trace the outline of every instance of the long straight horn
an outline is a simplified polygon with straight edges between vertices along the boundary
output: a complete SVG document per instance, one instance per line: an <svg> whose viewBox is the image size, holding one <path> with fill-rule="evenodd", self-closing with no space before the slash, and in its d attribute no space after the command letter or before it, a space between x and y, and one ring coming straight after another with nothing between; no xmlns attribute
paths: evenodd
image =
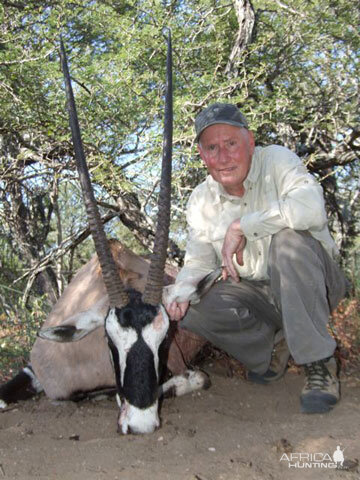
<svg viewBox="0 0 360 480"><path fill-rule="evenodd" d="M154 248L146 286L142 298L144 302L156 306L161 302L162 297L163 281L169 232L170 216L171 188L172 146L173 120L172 64L171 34L169 32L167 44L167 75L165 101L164 130L163 149L161 181L158 205L158 214L157 225L154 244Z"/></svg>
<svg viewBox="0 0 360 480"><path fill-rule="evenodd" d="M61 47L60 51L61 55L61 61L65 82L67 100L69 116L69 121L71 129L76 161L77 166L90 228L101 267L103 278L109 298L111 307L123 307L128 303L129 299L120 278L108 244L95 199L85 158L73 92L71 82L64 45L61 38Z"/></svg>

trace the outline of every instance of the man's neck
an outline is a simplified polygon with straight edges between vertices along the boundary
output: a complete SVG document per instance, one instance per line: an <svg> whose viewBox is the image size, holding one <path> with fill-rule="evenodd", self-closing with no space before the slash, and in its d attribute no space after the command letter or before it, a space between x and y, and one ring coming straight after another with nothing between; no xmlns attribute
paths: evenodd
<svg viewBox="0 0 360 480"><path fill-rule="evenodd" d="M227 187L223 186L224 190L230 195L234 196L243 197L245 193L245 188L243 184L239 185L241 186L231 187Z"/></svg>

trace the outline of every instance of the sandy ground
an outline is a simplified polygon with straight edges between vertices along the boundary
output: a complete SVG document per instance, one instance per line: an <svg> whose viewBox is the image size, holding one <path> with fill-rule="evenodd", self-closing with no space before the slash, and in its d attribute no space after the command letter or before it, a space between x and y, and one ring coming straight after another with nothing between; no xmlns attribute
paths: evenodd
<svg viewBox="0 0 360 480"><path fill-rule="evenodd" d="M150 480L170 480L305 479L360 479L358 467L354 466L360 455L360 384L353 381L343 380L342 402L330 413L325 415L306 415L299 413L299 393L303 384L302 374L288 372L283 379L271 386L253 385L236 376L229 378L216 362L205 367L212 377L211 389L180 398L165 399L161 411L162 427L153 434L146 436L121 436L116 433L117 408L114 398L73 403L69 402L51 403L45 396L18 404L0 413L0 479L93 480ZM352 471L321 467L291 468L283 453L314 453L332 455L338 445L344 450L345 461L352 467Z"/></svg>

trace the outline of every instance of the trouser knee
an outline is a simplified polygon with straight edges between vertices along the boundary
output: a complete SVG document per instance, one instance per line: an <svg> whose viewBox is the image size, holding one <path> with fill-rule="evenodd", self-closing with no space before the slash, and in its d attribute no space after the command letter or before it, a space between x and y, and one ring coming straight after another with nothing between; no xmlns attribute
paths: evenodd
<svg viewBox="0 0 360 480"><path fill-rule="evenodd" d="M288 228L286 228L273 235L270 247L268 269L268 274L271 279L285 272L288 274L288 268L302 269L304 264L308 264L310 269L316 268L321 270L324 274L324 263L326 253L318 240L317 240L307 231L299 231Z"/></svg>
<svg viewBox="0 0 360 480"><path fill-rule="evenodd" d="M281 252L282 255L290 254L294 251L298 252L299 247L304 246L310 246L316 242L318 242L311 235L308 231L300 231L289 228L285 228L276 233L272 237L270 248L270 254Z"/></svg>

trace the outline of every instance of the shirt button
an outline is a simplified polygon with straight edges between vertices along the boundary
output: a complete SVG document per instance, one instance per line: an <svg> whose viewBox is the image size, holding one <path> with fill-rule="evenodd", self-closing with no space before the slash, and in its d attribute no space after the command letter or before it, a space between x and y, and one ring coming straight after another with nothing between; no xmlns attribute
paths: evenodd
<svg viewBox="0 0 360 480"><path fill-rule="evenodd" d="M258 233L254 232L254 236L257 237L258 235Z"/></svg>

